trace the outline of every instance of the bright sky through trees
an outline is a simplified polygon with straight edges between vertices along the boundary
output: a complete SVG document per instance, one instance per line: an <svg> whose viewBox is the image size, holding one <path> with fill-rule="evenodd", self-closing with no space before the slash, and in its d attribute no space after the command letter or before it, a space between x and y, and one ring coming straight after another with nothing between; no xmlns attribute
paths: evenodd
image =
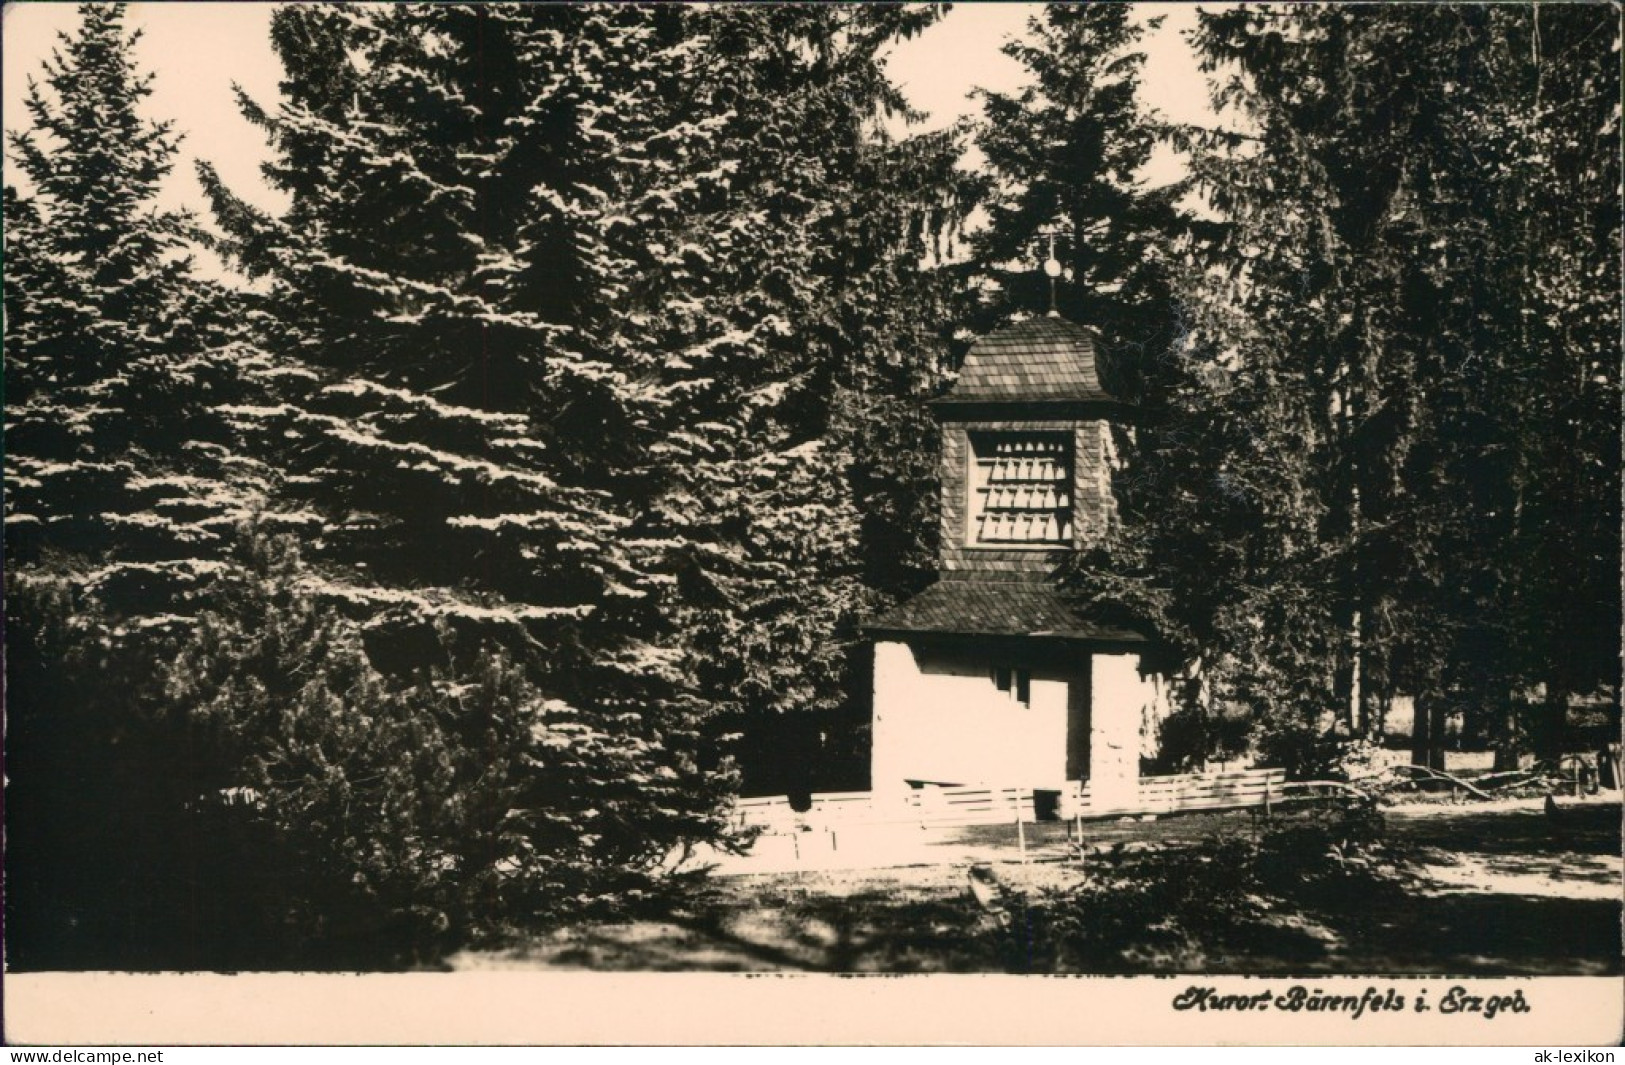
<svg viewBox="0 0 1625 1065"><path fill-rule="evenodd" d="M143 68L156 72L153 94L146 103L149 117L172 121L183 135L182 162L170 176L164 191L164 206L197 206L202 198L189 160L200 157L214 164L228 185L264 208L280 208L279 197L260 180L257 167L268 157L262 137L238 112L230 86L238 84L265 105L276 99L278 74L267 33L272 3L133 3L126 23L144 34L136 49ZM1005 39L1020 32L1039 4L961 3L944 20L895 50L889 67L916 107L931 114L926 128L939 128L977 109L968 94L977 86L1007 92L1020 86L1021 68L998 50ZM1146 102L1176 121L1200 121L1209 115L1205 83L1180 32L1195 22L1195 7L1181 4L1140 4L1146 18L1165 16L1163 27L1147 39ZM76 25L76 6L71 4L15 3L4 5L3 104L7 133L26 119L21 104L28 82L56 42L56 35ZM1154 159L1147 177L1159 184L1178 176L1182 168L1165 147ZM9 159L5 163L6 180L15 184L20 177Z"/></svg>

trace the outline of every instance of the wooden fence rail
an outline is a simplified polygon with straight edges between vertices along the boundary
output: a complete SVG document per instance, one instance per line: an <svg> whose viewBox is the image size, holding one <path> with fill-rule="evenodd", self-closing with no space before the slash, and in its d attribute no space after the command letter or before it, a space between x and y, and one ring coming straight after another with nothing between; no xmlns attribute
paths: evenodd
<svg viewBox="0 0 1625 1065"><path fill-rule="evenodd" d="M812 796L808 810L797 812L784 796L738 799L736 810L741 826L758 828L769 834L827 831L833 835L844 826L910 824L925 828L946 828L1015 823L1024 845L1024 825L1039 820L1035 795L1047 792L1054 799L1055 818L1078 822L1092 818L1264 807L1284 798L1285 772L1272 769L1140 778L1132 800L1093 797L1088 783L1075 781L1056 789L969 787L923 787L889 800L867 792L823 793Z"/></svg>

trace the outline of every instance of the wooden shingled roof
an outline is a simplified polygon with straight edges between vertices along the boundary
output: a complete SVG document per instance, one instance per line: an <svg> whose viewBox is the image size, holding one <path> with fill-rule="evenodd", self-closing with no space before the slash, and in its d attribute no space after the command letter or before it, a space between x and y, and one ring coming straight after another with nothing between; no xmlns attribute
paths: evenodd
<svg viewBox="0 0 1625 1065"><path fill-rule="evenodd" d="M1080 616L1069 606L1054 586L1044 583L951 580L938 582L864 626L871 634L910 633L1047 637L1108 642L1145 642L1145 636L1126 628L1099 623Z"/></svg>
<svg viewBox="0 0 1625 1065"><path fill-rule="evenodd" d="M943 400L948 403L1050 400L1089 401L1122 401L1103 385L1097 362L1097 347L1093 331L1052 314L1016 322L977 340L969 351L954 387Z"/></svg>

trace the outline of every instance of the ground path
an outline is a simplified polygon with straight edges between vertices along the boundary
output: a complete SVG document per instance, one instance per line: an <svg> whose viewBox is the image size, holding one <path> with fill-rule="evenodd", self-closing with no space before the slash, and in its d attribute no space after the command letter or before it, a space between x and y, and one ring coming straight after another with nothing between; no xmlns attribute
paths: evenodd
<svg viewBox="0 0 1625 1065"><path fill-rule="evenodd" d="M563 930L505 952L467 952L451 959L452 967L682 971L989 971L995 963L966 934L984 916L971 898L967 874L973 864L992 863L1001 881L1027 888L1059 885L1076 872L1062 825L1028 826L1028 865L1020 865L1014 826L988 826L954 832L848 830L831 841L816 833L765 841L749 857L729 860L694 906L670 920L587 926ZM1289 955L1262 946L1246 955L1215 960L1214 971L1601 975L1620 972L1622 875L1619 800L1565 800L1553 817L1538 799L1471 804L1415 803L1386 808L1390 837L1414 855L1415 887L1399 901L1373 901L1334 915L1279 914L1280 932L1298 944ZM1095 846L1175 844L1220 832L1250 832L1252 815L1234 813L1086 824L1086 838Z"/></svg>

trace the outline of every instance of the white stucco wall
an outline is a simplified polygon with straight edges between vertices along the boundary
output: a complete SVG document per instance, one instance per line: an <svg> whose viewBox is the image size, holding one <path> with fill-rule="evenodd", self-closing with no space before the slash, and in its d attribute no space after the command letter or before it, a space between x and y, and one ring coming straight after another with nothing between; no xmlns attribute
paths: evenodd
<svg viewBox="0 0 1625 1065"><path fill-rule="evenodd" d="M937 652L883 640L875 648L872 788L878 792L902 790L907 780L1003 786L1058 787L1065 780L1068 678L1060 668L1027 665L974 654ZM1031 677L1030 707L996 687L989 671L997 664L1029 669Z"/></svg>
<svg viewBox="0 0 1625 1065"><path fill-rule="evenodd" d="M1138 654L1094 654L1091 663L1090 761L1089 778L1092 805L1132 807L1137 796L1143 722L1155 706L1158 695L1157 686L1151 679L1140 677Z"/></svg>
<svg viewBox="0 0 1625 1065"><path fill-rule="evenodd" d="M1137 653L1083 654L1076 663L1025 664L1031 675L1031 706L1025 707L995 684L989 671L996 665L1023 667L989 652L936 650L883 640L875 645L873 736L871 786L877 793L906 790L909 781L1058 789L1068 778L1068 749L1072 749L1071 777L1087 777L1094 804L1134 806L1146 723L1161 697L1155 679L1141 677ZM1073 694L1072 727L1084 734L1068 738L1069 693Z"/></svg>

